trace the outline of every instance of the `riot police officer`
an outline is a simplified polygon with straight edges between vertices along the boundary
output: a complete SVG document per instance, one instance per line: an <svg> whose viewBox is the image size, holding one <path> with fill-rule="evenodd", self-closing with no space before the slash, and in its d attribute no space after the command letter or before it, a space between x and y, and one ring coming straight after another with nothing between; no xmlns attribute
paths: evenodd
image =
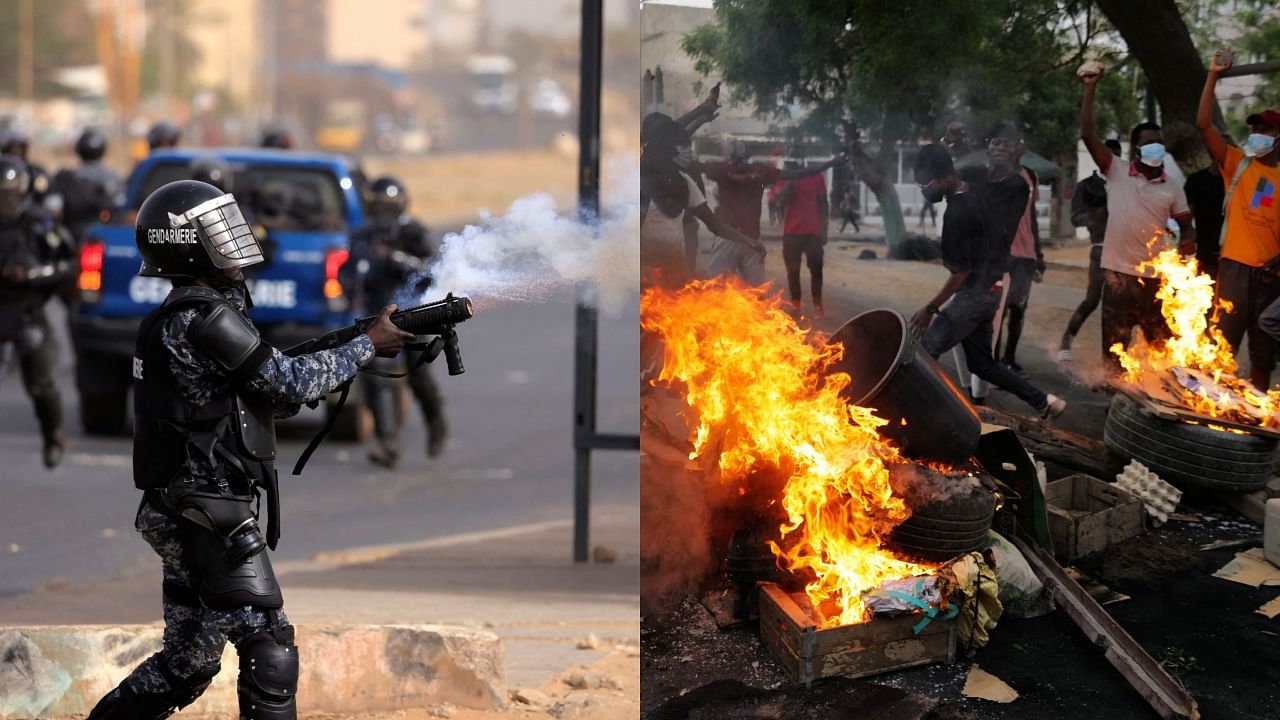
<svg viewBox="0 0 1280 720"><path fill-rule="evenodd" d="M286 150L291 150L295 148L295 144L292 133L284 127L274 126L266 129L263 134L260 143L260 147Z"/></svg>
<svg viewBox="0 0 1280 720"><path fill-rule="evenodd" d="M123 188L119 176L101 162L107 150L107 138L102 132L94 128L87 128L81 133L75 145L75 151L81 160L81 165L73 169L63 169L55 176L54 187L63 198L63 221L78 244L83 243L86 230L92 224L99 221L105 211L113 210L121 205L123 200Z"/></svg>
<svg viewBox="0 0 1280 720"><path fill-rule="evenodd" d="M44 310L45 304L61 283L73 275L71 238L65 229L51 222L46 214L33 207L29 193L31 178L26 166L13 155L0 156L0 368L7 365L9 352L17 350L24 388L32 400L43 440L43 462L50 470L60 464L68 442L61 431L61 398L52 373L56 365L57 347Z"/></svg>
<svg viewBox="0 0 1280 720"><path fill-rule="evenodd" d="M412 336L391 325L389 307L365 335L334 349L290 357L264 343L245 313L252 305L241 271L261 261L262 253L233 196L199 181L183 180L164 185L149 196L137 212L135 240L142 259L139 275L171 279L175 287L164 302L141 322L134 360L134 482L145 493L134 524L162 561L165 630L162 650L143 662L93 709L90 719L163 719L197 699L219 671L224 643L234 642L241 661L238 688L241 718L296 719L297 646L265 548L274 548L280 533L273 418L296 414L301 403L316 401L349 379L377 353L394 356ZM259 496L268 516L264 528L253 505Z"/></svg>
<svg viewBox="0 0 1280 720"><path fill-rule="evenodd" d="M0 154L15 156L25 164L30 175L30 188L29 193L36 206L49 212L56 220L61 212L61 199L52 190L52 185L49 175L43 167L30 161L29 157L30 141L26 134L16 129L9 129L0 135Z"/></svg>
<svg viewBox="0 0 1280 720"><path fill-rule="evenodd" d="M401 296L407 304L415 303L431 282L426 270L434 252L427 229L406 214L409 199L403 184L393 177L383 176L372 181L367 191L366 208L369 220L352 234L351 254L343 269L342 278L360 314L367 314ZM394 467L399 459L396 380L367 373L362 378L362 387L374 416L376 446L368 455L370 462L385 467ZM405 357L410 386L422 412L427 428L427 454L432 458L444 450L447 429L439 390L417 352L407 351ZM398 360L375 360L375 367L384 372L396 371Z"/></svg>
<svg viewBox="0 0 1280 720"><path fill-rule="evenodd" d="M176 124L166 120L162 120L149 127L147 134L147 140L150 153L162 149L176 148L180 143L182 131Z"/></svg>

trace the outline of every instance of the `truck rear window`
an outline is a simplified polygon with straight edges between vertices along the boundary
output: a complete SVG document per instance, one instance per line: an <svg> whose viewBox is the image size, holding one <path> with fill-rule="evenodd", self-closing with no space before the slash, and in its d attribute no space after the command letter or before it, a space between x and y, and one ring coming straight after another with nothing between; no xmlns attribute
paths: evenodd
<svg viewBox="0 0 1280 720"><path fill-rule="evenodd" d="M348 225L345 202L336 178L324 169L232 163L233 179L231 191L252 222L260 223L269 230L295 231L343 231ZM190 178L189 164L159 162L153 165L141 184L139 198L144 198L157 188L169 182Z"/></svg>

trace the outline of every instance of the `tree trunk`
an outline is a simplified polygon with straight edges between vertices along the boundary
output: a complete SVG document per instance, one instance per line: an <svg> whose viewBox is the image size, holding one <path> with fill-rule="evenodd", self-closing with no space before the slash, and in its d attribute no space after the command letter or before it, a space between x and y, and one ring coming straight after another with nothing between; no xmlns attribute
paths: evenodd
<svg viewBox="0 0 1280 720"><path fill-rule="evenodd" d="M1202 88L1207 72L1203 59L1196 49L1174 0L1097 0L1097 5L1124 39L1131 54L1138 59L1146 75L1149 87L1159 102L1162 113L1161 125L1177 120L1194 124ZM1221 125L1221 115L1215 103L1214 121Z"/></svg>
<svg viewBox="0 0 1280 720"><path fill-rule="evenodd" d="M883 181L869 187L876 195L884 228L886 240L886 257L898 257L898 250L902 246L906 233L905 223L902 209L895 185L891 182Z"/></svg>
<svg viewBox="0 0 1280 720"><path fill-rule="evenodd" d="M1056 159L1056 163L1061 169L1054 195L1051 202L1048 239L1057 241L1074 239L1076 234L1070 218L1072 197L1075 189L1077 173L1077 164L1075 156L1071 154L1062 154Z"/></svg>

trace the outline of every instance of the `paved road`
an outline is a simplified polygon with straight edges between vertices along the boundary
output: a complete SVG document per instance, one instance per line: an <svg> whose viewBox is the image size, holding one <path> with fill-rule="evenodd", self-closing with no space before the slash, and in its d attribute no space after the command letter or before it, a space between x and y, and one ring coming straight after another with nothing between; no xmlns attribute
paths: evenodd
<svg viewBox="0 0 1280 720"><path fill-rule="evenodd" d="M452 438L443 458L428 462L424 452L424 433L416 411L401 439L406 458L395 473L371 468L361 447L328 442L315 454L302 478L286 474L319 424L318 413L284 423L280 450L284 514L277 563L302 562L321 552L338 552L354 547L415 542L458 534L563 520L572 514L573 309L568 294L544 303L498 306L481 313L460 329L466 375L448 378L442 366L433 370L444 391ZM41 466L35 418L14 370L0 384L0 598L22 595L44 586L83 588L154 563L154 556L131 528L138 497L131 484L131 442L126 438L87 438L79 431L67 338L57 372L65 378L63 402L73 446L64 465L51 473ZM637 432L638 314L634 307L617 318L602 318L598 422L602 431ZM638 518L638 455L629 451L595 454L593 496L594 512Z"/></svg>

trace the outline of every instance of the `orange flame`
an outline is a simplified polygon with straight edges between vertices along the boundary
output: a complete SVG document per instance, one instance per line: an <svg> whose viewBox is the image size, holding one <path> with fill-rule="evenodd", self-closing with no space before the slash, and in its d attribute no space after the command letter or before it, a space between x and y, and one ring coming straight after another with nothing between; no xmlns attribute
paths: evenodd
<svg viewBox="0 0 1280 720"><path fill-rule="evenodd" d="M734 278L694 282L676 291L648 287L641 295L641 327L662 337L665 363L657 382L684 388L686 404L697 413L691 458L717 457L723 483L744 483L755 477L780 473L786 480L781 503L788 519L780 528L782 543L772 547L782 566L795 571L811 571L815 577L805 590L827 627L862 622L868 617L860 595L887 580L927 573L932 568L898 559L881 547L881 540L911 513L902 499L893 495L886 463L899 458L898 450L877 432L887 421L842 399L841 392L852 381L846 373L824 374L843 354L839 345L827 346L823 335L807 333L784 311L779 294L746 286Z"/></svg>
<svg viewBox="0 0 1280 720"><path fill-rule="evenodd" d="M1155 343L1137 342L1127 350L1117 342L1109 350L1118 357L1125 371L1125 378L1159 394L1172 394L1185 406L1206 416L1271 427L1277 426L1276 412L1280 407L1280 393L1258 391L1251 383L1236 378L1237 366L1231 347L1211 318L1219 312L1232 312L1231 303L1220 300L1215 308L1214 281L1207 275L1201 274L1195 257L1182 257L1176 249L1167 249L1137 268L1154 270L1161 283L1156 296L1162 301L1162 314L1171 333L1167 340ZM1156 389L1149 380L1160 383Z"/></svg>

